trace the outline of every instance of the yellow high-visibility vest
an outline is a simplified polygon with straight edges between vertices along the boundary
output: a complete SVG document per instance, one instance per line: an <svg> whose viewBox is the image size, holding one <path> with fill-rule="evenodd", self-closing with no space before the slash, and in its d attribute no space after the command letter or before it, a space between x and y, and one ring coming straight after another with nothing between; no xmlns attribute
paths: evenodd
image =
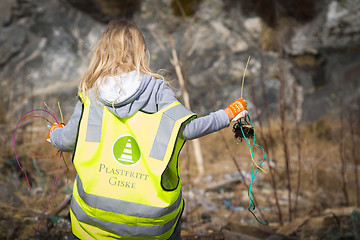
<svg viewBox="0 0 360 240"><path fill-rule="evenodd" d="M87 95L83 100L83 113L80 121L76 148L73 160L77 175L74 185L70 212L73 232L79 239L168 239L173 232L181 216L184 204L181 193L181 184L178 167L178 156L185 141L178 136L183 124L196 115L176 101L155 113L147 113L139 111L129 118L119 118L109 111L106 107Z"/></svg>

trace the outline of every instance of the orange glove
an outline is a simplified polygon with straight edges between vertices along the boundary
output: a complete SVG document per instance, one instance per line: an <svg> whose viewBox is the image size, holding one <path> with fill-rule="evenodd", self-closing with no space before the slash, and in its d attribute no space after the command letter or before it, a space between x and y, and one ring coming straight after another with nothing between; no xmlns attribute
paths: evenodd
<svg viewBox="0 0 360 240"><path fill-rule="evenodd" d="M229 105L225 110L225 111L228 115L230 121L236 121L241 118L246 117L247 113L248 115L247 107L247 103L244 98L239 98L241 99L238 99Z"/></svg>
<svg viewBox="0 0 360 240"><path fill-rule="evenodd" d="M50 142L51 142L50 137L50 136L52 132L53 131L57 128L63 128L65 125L65 123L55 123L50 127L47 137L47 141Z"/></svg>

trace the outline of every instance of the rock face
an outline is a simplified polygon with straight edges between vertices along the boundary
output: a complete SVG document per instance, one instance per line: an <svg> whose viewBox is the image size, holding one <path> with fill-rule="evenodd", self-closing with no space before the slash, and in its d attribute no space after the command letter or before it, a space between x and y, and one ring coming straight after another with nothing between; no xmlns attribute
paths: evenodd
<svg viewBox="0 0 360 240"><path fill-rule="evenodd" d="M105 22L109 21L112 17L132 18L135 13L140 9L141 4L141 0L124 0L120 1L116 0L108 0L104 1L100 0L65 0L69 3L76 8L90 15L94 18L101 22Z"/></svg>
<svg viewBox="0 0 360 240"><path fill-rule="evenodd" d="M81 74L86 66L86 57L90 48L102 30L102 25L86 15L60 1L22 1L10 0L0 3L5 6L0 6L7 14L1 14L2 27L0 28L1 56L0 64L1 68L1 95L3 96L1 104L6 110L7 115L6 121L11 121L12 118L33 108L45 107L43 102L56 106L57 101L63 102L64 112L70 111L70 98L74 102L77 91L76 87Z"/></svg>
<svg viewBox="0 0 360 240"><path fill-rule="evenodd" d="M360 1L346 1L342 2L334 1L329 1L325 8L312 21L300 26L296 26L296 30L284 45L284 49L287 54L294 56L295 64L295 70L294 75L304 88L304 104L312 107L304 112L304 119L311 119L318 118L329 110L339 107L340 99L343 99L345 107L358 105L359 97L359 86L360 60L359 56L360 34Z"/></svg>
<svg viewBox="0 0 360 240"><path fill-rule="evenodd" d="M284 79L286 109L292 117L295 110L299 119L308 120L317 119L328 113L336 113L341 97L344 105L357 108L360 94L359 85L360 65L360 4L358 0L334 1L323 0L315 15L301 22L298 13L288 10L277 22L276 26L269 26L266 16L253 12L245 14L240 10L242 1L196 1L196 12L184 19L173 14L173 2L169 0L130 1L134 4L126 9L115 1L80 0L30 0L26 1L4 0L0 2L0 65L1 89L0 110L3 111L0 124L8 123L30 109L43 107L43 101L54 106L60 101L66 117L70 115L76 101L77 85L81 75L85 72L89 59L89 53L104 28L104 23L115 14L131 18L142 28L151 53L151 65L154 70L167 69L164 73L171 81L177 78L169 59L172 55L169 39L173 37L191 98L192 109L202 115L216 109L223 108L240 96L242 79L248 57L251 56L245 80L243 95L248 100L250 109L257 107L261 116L268 111L275 117L279 107L281 79ZM175 91L181 100L181 91L176 81L171 82ZM281 9L291 6L279 1ZM297 100L297 106L293 103Z"/></svg>

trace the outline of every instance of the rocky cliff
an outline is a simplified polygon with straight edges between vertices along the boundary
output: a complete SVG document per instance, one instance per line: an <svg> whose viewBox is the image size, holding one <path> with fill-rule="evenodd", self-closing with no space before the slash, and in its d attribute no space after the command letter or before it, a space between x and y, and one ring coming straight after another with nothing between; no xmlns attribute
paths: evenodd
<svg viewBox="0 0 360 240"><path fill-rule="evenodd" d="M270 5L264 5L264 1L231 1L227 0L195 1L148 0L144 1L121 1L73 0L4 0L0 2L0 94L1 124L12 122L22 113L33 108L44 107L43 101L54 106L60 101L65 116L69 116L76 101L77 85L87 66L92 47L103 30L106 22L114 16L120 16L133 20L142 28L151 53L151 65L153 70L166 69L162 72L169 80L181 100L181 90L177 83L174 67L171 63L172 52L170 39L174 39L176 49L191 98L192 109L201 115L216 109L223 108L232 101L240 96L242 78L248 57L251 56L245 80L244 97L248 100L250 109L258 108L260 116L268 110L274 117L279 110L280 90L285 89L286 110L291 114L295 111L302 120L314 120L330 113L337 113L341 102L347 108L358 109L360 90L360 4L359 0L319 1L292 1L272 0ZM177 3L182 3L184 8L179 8Z"/></svg>

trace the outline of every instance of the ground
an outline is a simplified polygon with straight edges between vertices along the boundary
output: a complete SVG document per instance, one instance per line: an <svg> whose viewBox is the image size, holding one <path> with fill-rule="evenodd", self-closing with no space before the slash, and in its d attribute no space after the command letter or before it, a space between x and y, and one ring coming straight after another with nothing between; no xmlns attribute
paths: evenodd
<svg viewBox="0 0 360 240"><path fill-rule="evenodd" d="M179 164L183 188L183 194L186 204L181 223L183 239L347 239L360 239L360 210L357 205L355 174L356 170L354 166L356 162L351 160L352 144L344 144L349 133L339 140L333 136L338 133L337 127L325 121L319 127L316 123L301 125L301 137L297 136L293 126L289 125L286 142L288 150L289 172L286 167L286 155L281 137L281 126L273 123L270 131L255 124L256 143L267 146L265 162L260 166L264 171L259 170L251 186L252 198L256 206L254 216L248 211L249 201L248 191L250 186L252 163L249 147L246 142L235 139L231 127L205 137L200 138L205 168L205 175L199 175L198 166L194 157L191 142L187 142L181 153ZM41 125L23 123L18 129L16 142L18 159L25 170L33 189L28 191L26 178L16 162L12 140L13 128L4 129L1 140L4 147L0 161L1 174L0 179L0 239L33 239L38 226L38 239L72 239L69 215L69 201L76 172L71 162L72 154L64 153L58 173L59 154L52 158L34 158L28 152L43 156L50 156L58 151L43 139L47 133ZM262 159L261 149L253 146L255 162L259 165ZM48 208L40 225L40 220L50 198L53 187L54 192ZM343 140L343 153L345 157L341 157L339 147ZM297 142L301 143L300 156L297 146ZM58 180L54 188L54 183L58 174ZM288 179L291 183L289 189ZM276 182L276 192L274 186Z"/></svg>

